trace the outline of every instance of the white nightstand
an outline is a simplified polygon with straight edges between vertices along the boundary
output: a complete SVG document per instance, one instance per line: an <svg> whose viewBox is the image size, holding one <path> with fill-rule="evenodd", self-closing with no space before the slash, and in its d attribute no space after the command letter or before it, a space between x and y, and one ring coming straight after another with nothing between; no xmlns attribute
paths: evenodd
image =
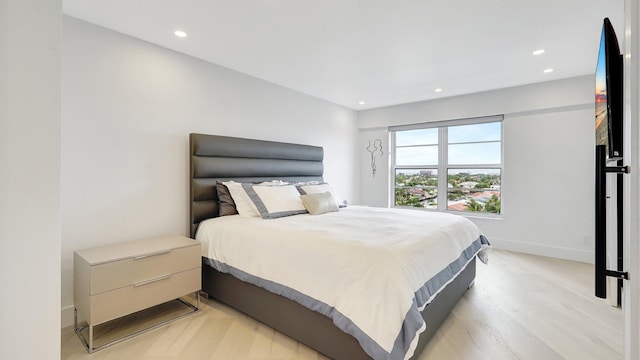
<svg viewBox="0 0 640 360"><path fill-rule="evenodd" d="M153 306L177 299L192 309L188 314L196 312L199 306L199 291L201 287L201 257L200 242L183 236L169 236L116 244L95 248L76 251L74 255L74 292L75 314L74 325L75 331L90 353L175 320L183 316L176 317L108 343L94 348L94 326L116 319ZM179 298L191 293L196 293L197 304L195 306ZM78 316L88 323L84 326L78 327ZM82 331L88 328L88 340L82 335Z"/></svg>

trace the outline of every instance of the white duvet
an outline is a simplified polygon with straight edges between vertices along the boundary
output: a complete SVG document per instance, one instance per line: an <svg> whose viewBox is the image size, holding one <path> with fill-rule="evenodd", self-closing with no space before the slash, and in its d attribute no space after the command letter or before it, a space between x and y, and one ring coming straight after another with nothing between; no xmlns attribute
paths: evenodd
<svg viewBox="0 0 640 360"><path fill-rule="evenodd" d="M234 216L228 216L210 219L201 223L196 238L202 242L202 256L255 277L277 283L327 305L334 323L348 321L341 326L348 332L362 332L372 340L356 336L365 350L374 358L396 358L394 348L412 307L416 307L416 292L424 287L425 283L460 258L462 253L481 237L479 229L464 217L449 214L421 211L350 206L339 211L315 216L306 214L267 220ZM399 359L412 356L419 334L426 328L424 323L409 336L410 342ZM436 292L429 294L431 299Z"/></svg>

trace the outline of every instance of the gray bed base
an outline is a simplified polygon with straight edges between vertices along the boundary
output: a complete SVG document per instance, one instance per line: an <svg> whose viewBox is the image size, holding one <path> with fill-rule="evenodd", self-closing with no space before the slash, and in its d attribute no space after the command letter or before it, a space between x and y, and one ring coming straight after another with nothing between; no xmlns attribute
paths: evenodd
<svg viewBox="0 0 640 360"><path fill-rule="evenodd" d="M219 272L209 266L203 265L203 290L208 296L216 299L292 338L333 359L340 360L348 360L371 359L363 350L355 338L335 327L330 319L295 302L265 290L259 287L239 280L231 275ZM447 285L423 311L422 316L428 328L421 334L414 358L416 357L446 319L448 315L473 282L476 269L474 258L452 283Z"/></svg>
<svg viewBox="0 0 640 360"><path fill-rule="evenodd" d="M323 167L323 152L322 147L190 133L190 234L193 239L200 221L218 216L218 202L215 186L216 181L234 180L242 182L267 181L277 179L288 181L322 181ZM295 302L248 283L243 282L228 274L221 273L208 265L202 264L202 290L208 295L240 311L333 359L343 360L370 359L353 337L334 326L330 319ZM421 313L428 327L421 335L415 355L423 348L473 282L476 268L474 258L467 266Z"/></svg>

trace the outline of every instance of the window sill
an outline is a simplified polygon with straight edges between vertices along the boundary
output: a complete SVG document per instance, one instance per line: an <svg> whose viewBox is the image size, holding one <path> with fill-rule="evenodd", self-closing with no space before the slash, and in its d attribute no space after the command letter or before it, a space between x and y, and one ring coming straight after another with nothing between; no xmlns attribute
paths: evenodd
<svg viewBox="0 0 640 360"><path fill-rule="evenodd" d="M413 210L420 211L436 212L447 213L462 216L466 218L475 219L500 220L504 220L503 216L502 214L482 213L478 213L459 211L440 211L436 209L432 209L416 207L406 206L391 206L392 208Z"/></svg>
<svg viewBox="0 0 640 360"><path fill-rule="evenodd" d="M504 218L502 214L477 214L464 212L450 211L446 211L446 213L449 213L462 216L468 218L473 219L500 220L504 220Z"/></svg>

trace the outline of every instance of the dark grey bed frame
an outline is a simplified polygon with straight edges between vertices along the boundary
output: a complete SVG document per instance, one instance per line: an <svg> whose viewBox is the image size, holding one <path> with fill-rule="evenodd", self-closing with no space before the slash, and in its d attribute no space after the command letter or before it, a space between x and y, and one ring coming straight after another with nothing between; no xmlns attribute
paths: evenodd
<svg viewBox="0 0 640 360"><path fill-rule="evenodd" d="M200 221L218 216L218 200L215 188L216 181L252 182L279 179L286 181L323 181L323 151L322 147L200 134L190 134L190 234L193 239ZM330 319L297 303L253 285L246 283L203 264L202 273L202 290L210 296L258 320L333 359L353 360L370 358L362 349L356 339L337 328ZM419 353L475 279L475 259L421 312L428 328L421 335L415 354Z"/></svg>

